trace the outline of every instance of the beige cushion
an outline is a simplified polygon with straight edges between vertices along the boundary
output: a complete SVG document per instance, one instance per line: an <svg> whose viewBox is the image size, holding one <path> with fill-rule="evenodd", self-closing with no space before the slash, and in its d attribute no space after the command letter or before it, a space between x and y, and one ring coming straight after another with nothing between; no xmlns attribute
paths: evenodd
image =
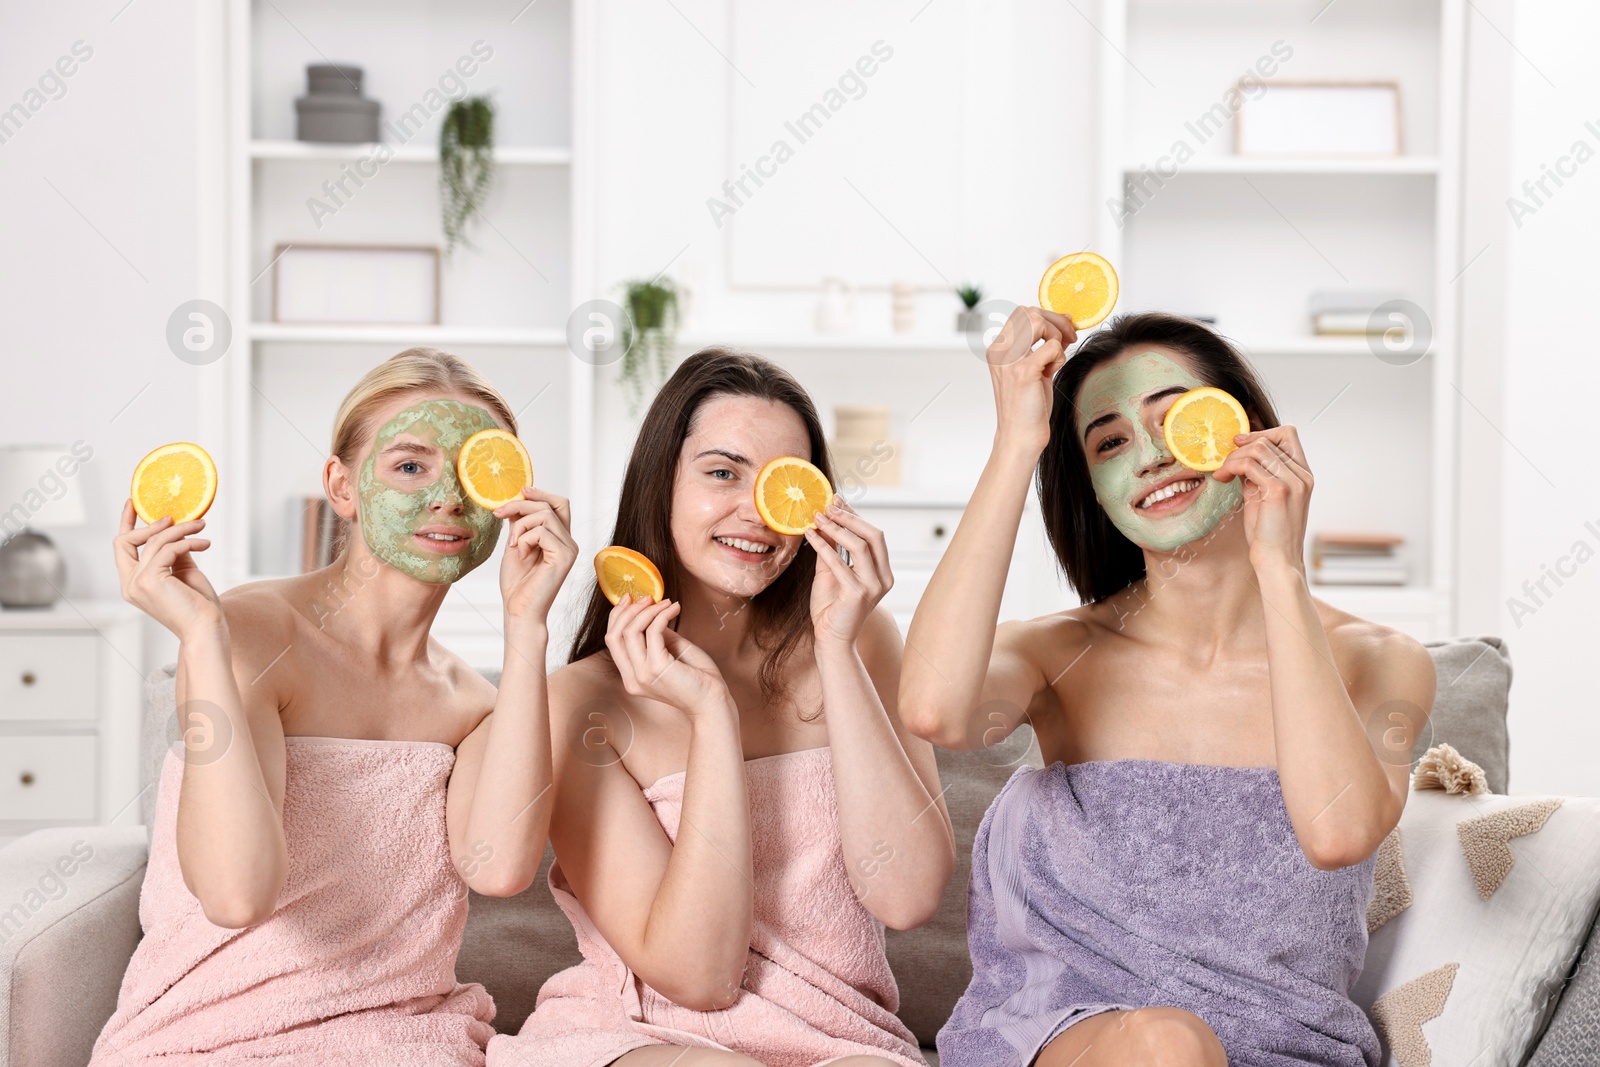
<svg viewBox="0 0 1600 1067"><path fill-rule="evenodd" d="M1413 764L1431 746L1445 742L1484 769L1491 792L1504 794L1508 788L1509 746L1507 712L1512 673L1510 654L1501 638L1489 636L1446 640L1427 643L1436 667L1436 695L1427 730L1422 732L1413 751Z"/></svg>

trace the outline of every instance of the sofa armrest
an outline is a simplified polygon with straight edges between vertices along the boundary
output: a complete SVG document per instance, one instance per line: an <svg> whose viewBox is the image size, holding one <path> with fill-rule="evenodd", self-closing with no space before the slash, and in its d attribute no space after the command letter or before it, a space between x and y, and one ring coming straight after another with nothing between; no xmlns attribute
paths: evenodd
<svg viewBox="0 0 1600 1067"><path fill-rule="evenodd" d="M141 934L137 907L148 853L145 827L82 826L36 831L0 849L0 1067L83 1067L106 1020L114 1011L124 971Z"/></svg>

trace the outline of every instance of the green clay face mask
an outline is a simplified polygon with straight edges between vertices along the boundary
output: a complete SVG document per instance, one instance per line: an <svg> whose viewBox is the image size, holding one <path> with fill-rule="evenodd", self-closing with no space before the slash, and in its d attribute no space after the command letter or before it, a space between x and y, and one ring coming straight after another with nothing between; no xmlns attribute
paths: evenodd
<svg viewBox="0 0 1600 1067"><path fill-rule="evenodd" d="M1090 430L1084 448L1096 496L1114 526L1134 544L1153 551L1170 552L1210 534L1242 501L1242 481L1216 482L1208 473L1189 470L1174 459L1164 440L1161 421L1177 392L1145 404L1153 394L1175 388L1185 391L1205 385L1188 367L1168 352L1151 349L1104 364L1089 374L1080 389L1077 426L1081 441L1089 425L1107 415L1118 416ZM1155 512L1135 506L1154 486L1179 474L1200 484L1169 502L1157 502Z"/></svg>
<svg viewBox="0 0 1600 1067"><path fill-rule="evenodd" d="M456 459L462 445L473 433L498 426L488 410L453 400L433 399L407 407L377 430L372 449L358 475L359 521L365 543L379 559L417 580L436 584L453 583L491 557L500 535L501 520L466 496L457 478Z"/></svg>

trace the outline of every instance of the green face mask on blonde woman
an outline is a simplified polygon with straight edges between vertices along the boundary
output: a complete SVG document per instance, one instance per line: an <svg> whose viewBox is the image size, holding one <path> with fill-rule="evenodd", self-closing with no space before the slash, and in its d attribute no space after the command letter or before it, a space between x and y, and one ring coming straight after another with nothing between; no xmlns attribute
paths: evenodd
<svg viewBox="0 0 1600 1067"><path fill-rule="evenodd" d="M1177 393L1147 404L1153 394L1176 388L1185 391L1207 385L1177 358L1160 351L1149 350L1099 367L1086 378L1080 392L1078 431L1080 438L1088 431L1084 444L1091 480L1098 500L1114 526L1136 545L1155 551L1170 552L1212 533L1224 517L1242 504L1243 480L1218 483L1207 473L1190 470L1173 460L1162 433L1162 416ZM1159 500L1156 511L1137 506L1154 484L1174 476L1199 484L1176 495L1187 500L1171 504ZM1153 469L1166 461L1160 474Z"/></svg>
<svg viewBox="0 0 1600 1067"><path fill-rule="evenodd" d="M457 476L456 457L470 435L498 425L486 409L453 400L433 399L407 407L377 430L371 451L360 472L358 484L360 525L365 542L378 558L415 579L438 584L455 582L490 558L500 535L500 520L466 496Z"/></svg>

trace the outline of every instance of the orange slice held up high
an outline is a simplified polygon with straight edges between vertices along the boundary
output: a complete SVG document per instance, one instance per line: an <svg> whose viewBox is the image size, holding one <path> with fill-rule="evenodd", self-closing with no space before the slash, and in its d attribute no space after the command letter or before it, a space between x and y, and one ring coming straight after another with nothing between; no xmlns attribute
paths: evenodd
<svg viewBox="0 0 1600 1067"><path fill-rule="evenodd" d="M787 535L801 535L814 524L814 516L828 506L833 496L833 489L820 469L806 460L791 456L783 456L768 462L757 475L754 490L756 508L764 523L776 532Z"/></svg>
<svg viewBox="0 0 1600 1067"><path fill-rule="evenodd" d="M492 428L475 433L464 442L457 456L457 473L463 489L471 499L485 509L492 511L513 500L520 499L522 488L532 485L534 475L531 459L526 449L515 435L503 429Z"/></svg>
<svg viewBox="0 0 1600 1067"><path fill-rule="evenodd" d="M1044 273L1039 286L1039 307L1068 316L1077 330L1085 330L1100 323L1111 314L1119 295L1119 282L1116 272L1105 258L1093 252L1080 252L1057 259Z"/></svg>
<svg viewBox="0 0 1600 1067"><path fill-rule="evenodd" d="M1185 392L1174 401L1164 417L1163 432L1167 446L1179 462L1196 471L1208 472L1217 470L1236 447L1234 435L1250 432L1249 420L1241 404L1229 393L1216 387L1202 387Z"/></svg>
<svg viewBox="0 0 1600 1067"><path fill-rule="evenodd" d="M214 500L218 483L217 468L211 456L200 446L186 441L160 446L145 456L136 467L129 494L137 514L148 525L170 516L175 524L195 520L204 515Z"/></svg>
<svg viewBox="0 0 1600 1067"><path fill-rule="evenodd" d="M647 597L654 602L662 601L665 594L663 578L655 564L640 552L621 546L610 546L600 550L596 555L594 561L599 589L612 605L618 604L623 596Z"/></svg>

